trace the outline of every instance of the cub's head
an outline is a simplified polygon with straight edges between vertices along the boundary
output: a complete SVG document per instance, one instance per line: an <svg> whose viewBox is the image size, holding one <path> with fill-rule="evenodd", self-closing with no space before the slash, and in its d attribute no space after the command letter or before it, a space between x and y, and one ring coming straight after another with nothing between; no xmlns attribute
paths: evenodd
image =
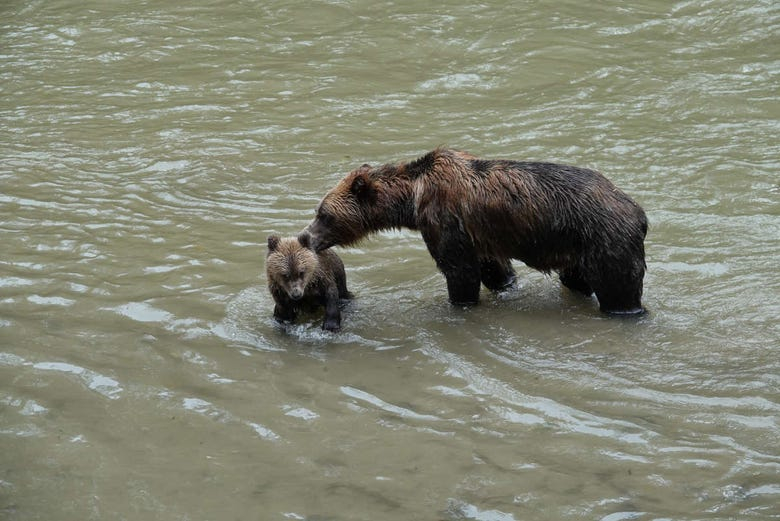
<svg viewBox="0 0 780 521"><path fill-rule="evenodd" d="M295 238L296 237L281 238L276 235L269 235L268 240L268 251L266 259L266 269L269 286L274 285L281 288L292 300L299 300L305 295L307 287L314 277L319 265L317 255L309 246L307 237Z"/></svg>
<svg viewBox="0 0 780 521"><path fill-rule="evenodd" d="M313 250L318 252L335 245L349 245L354 244L374 230L370 226L370 218L377 195L377 188L374 181L370 175L372 168L366 164L346 175L333 189L327 193L317 206L314 220L304 229L300 237L307 236Z"/></svg>

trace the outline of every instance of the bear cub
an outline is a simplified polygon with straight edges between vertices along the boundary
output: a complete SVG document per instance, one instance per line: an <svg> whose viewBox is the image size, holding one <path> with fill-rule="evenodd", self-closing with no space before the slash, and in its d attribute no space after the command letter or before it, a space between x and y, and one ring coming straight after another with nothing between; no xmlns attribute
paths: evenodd
<svg viewBox="0 0 780 521"><path fill-rule="evenodd" d="M291 322L295 320L299 312L314 310L321 306L325 306L325 316L321 329L335 332L340 330L341 324L340 299L347 299L352 297L347 288L345 271L343 263L337 254L329 250L317 252L310 248L307 236L282 238L276 235L270 235L267 240L268 248L266 260L266 270L269 290L275 302L273 317L280 322Z"/></svg>

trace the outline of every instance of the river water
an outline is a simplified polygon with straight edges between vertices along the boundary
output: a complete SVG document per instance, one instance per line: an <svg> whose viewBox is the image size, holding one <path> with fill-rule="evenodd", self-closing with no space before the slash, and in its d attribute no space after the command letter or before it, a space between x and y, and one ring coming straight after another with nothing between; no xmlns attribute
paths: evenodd
<svg viewBox="0 0 780 521"><path fill-rule="evenodd" d="M780 107L780 9L775 1L452 2L446 6L413 2L191 0L187 2L12 0L0 4L0 520L652 520L780 519ZM556 280L516 264L520 283L501 295L483 290L481 306L466 310L448 305L445 284L416 232L383 233L352 249L339 249L356 299L345 307L342 333L323 333L316 313L287 328L275 325L263 267L267 234L295 235L311 218L318 199L355 165L413 159L442 143L486 157L562 162L599 169L645 207L650 221L644 301L650 312L638 320L615 319L599 314L596 301L564 292Z"/></svg>

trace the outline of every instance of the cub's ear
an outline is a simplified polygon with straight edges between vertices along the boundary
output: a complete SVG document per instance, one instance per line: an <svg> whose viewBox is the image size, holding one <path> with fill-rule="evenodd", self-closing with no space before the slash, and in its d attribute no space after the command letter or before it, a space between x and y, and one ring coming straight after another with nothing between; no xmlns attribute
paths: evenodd
<svg viewBox="0 0 780 521"><path fill-rule="evenodd" d="M367 174L367 169L365 172L362 166L360 170L354 178L350 186L350 192L359 200L369 200L373 199L375 189L372 182Z"/></svg>
<svg viewBox="0 0 780 521"><path fill-rule="evenodd" d="M301 246L308 249L311 249L310 242L310 238L311 238L308 232L302 232L302 233L298 235L297 239Z"/></svg>
<svg viewBox="0 0 780 521"><path fill-rule="evenodd" d="M269 252L272 252L276 250L279 244L281 239L278 235L270 235L267 240L268 248Z"/></svg>

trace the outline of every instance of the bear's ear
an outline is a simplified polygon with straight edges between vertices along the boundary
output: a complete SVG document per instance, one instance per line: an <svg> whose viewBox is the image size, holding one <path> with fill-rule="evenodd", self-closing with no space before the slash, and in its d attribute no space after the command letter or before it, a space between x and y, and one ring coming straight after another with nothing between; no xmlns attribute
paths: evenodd
<svg viewBox="0 0 780 521"><path fill-rule="evenodd" d="M311 249L310 242L310 236L308 232L301 232L303 233L299 234L297 238L302 247L309 249Z"/></svg>
<svg viewBox="0 0 780 521"><path fill-rule="evenodd" d="M350 187L350 192L359 200L365 200L370 199L373 193L373 188L372 183L366 172L362 171L362 166L361 171L355 176Z"/></svg>
<svg viewBox="0 0 780 521"><path fill-rule="evenodd" d="M270 235L267 240L268 248L269 252L272 252L276 250L279 244L281 239L278 235Z"/></svg>

